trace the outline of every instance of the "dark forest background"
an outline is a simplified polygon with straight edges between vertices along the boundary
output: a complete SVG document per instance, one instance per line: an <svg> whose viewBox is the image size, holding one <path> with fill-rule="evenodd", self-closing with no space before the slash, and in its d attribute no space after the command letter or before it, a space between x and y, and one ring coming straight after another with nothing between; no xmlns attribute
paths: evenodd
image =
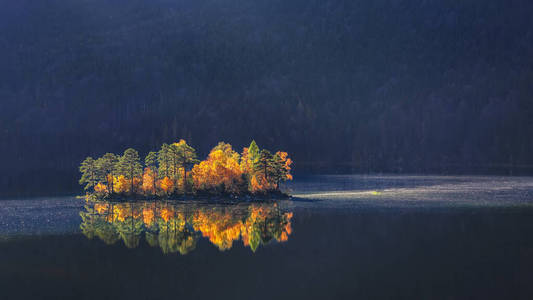
<svg viewBox="0 0 533 300"><path fill-rule="evenodd" d="M161 144L183 138L196 148L202 159L219 140L231 143L239 151L254 138L261 147L288 151L294 160L296 173L321 172L326 173L357 172L533 174L533 2L507 0L465 1L409 0L104 0L48 1L1 1L0 22L0 195L65 193L78 191L78 165L87 155L98 156L106 152L121 153L126 147L135 147L143 155Z"/></svg>

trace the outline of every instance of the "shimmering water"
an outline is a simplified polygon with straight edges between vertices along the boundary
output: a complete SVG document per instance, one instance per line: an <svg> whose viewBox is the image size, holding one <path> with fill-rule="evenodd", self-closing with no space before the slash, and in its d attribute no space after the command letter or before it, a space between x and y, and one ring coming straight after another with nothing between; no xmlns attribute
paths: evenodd
<svg viewBox="0 0 533 300"><path fill-rule="evenodd" d="M293 200L273 203L226 205L166 202L152 203L90 203L71 197L0 201L0 299L161 299L176 298L199 299L368 299L533 299L533 182L533 178L523 177L363 176L310 176L300 178L286 187L295 196Z"/></svg>

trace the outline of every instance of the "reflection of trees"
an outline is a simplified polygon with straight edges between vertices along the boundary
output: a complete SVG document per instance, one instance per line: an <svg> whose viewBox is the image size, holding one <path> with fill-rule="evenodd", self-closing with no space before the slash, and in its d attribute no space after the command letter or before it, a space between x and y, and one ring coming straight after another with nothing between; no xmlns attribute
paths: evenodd
<svg viewBox="0 0 533 300"><path fill-rule="evenodd" d="M113 223L108 222L108 216L99 214L95 209L85 206L86 210L85 212L80 212L80 216L82 217L82 222L80 225L83 234L87 236L90 240L95 236L96 236L107 244L110 245L116 243L120 238L116 228Z"/></svg>
<svg viewBox="0 0 533 300"><path fill-rule="evenodd" d="M138 247L143 233L146 241L151 247L160 247L164 253L175 253L186 254L195 249L199 236L206 238L220 250L226 250L232 248L234 242L241 239L244 245L255 252L260 245L264 245L273 241L282 242L287 241L291 231L291 221L292 213L282 211L276 203L263 204L231 205L220 206L214 205L180 204L162 202L136 202L126 203L88 202L84 211L80 212L82 219L80 227L84 235L91 239L96 236L107 244L112 244L121 239L128 248Z"/></svg>
<svg viewBox="0 0 533 300"><path fill-rule="evenodd" d="M119 234L125 245L129 248L135 248L139 246L141 235L143 231L143 224L141 220L137 220L133 218L129 217L123 222L117 222L116 228Z"/></svg>
<svg viewBox="0 0 533 300"><path fill-rule="evenodd" d="M140 217L139 211L137 207L132 203L127 204L118 205L114 208L117 212L117 216L118 222L116 222L116 228L125 245L129 248L135 248L139 246L141 235L143 232L143 221Z"/></svg>
<svg viewBox="0 0 533 300"><path fill-rule="evenodd" d="M184 228L181 230L176 230L169 226L162 226L159 235L159 245L164 253L174 253L178 252L183 255L186 254L195 249L196 245L197 235L186 228Z"/></svg>
<svg viewBox="0 0 533 300"><path fill-rule="evenodd" d="M196 246L197 235L187 227L185 215L167 207L162 209L161 217L158 222L159 234L158 241L160 247L164 253L174 253L178 252L183 255L193 250Z"/></svg>

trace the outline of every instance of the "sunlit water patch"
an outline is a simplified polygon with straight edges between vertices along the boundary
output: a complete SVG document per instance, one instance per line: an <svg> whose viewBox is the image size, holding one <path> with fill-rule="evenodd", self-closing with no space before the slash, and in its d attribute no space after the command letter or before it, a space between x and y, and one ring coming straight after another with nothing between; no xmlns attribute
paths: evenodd
<svg viewBox="0 0 533 300"><path fill-rule="evenodd" d="M480 176L474 177L456 176L346 176L332 175L334 176L313 176L290 185L295 202L302 202L297 205L320 207L346 208L371 207L423 207L427 208L436 207L505 207L528 206L533 205L533 178L527 177L500 177Z"/></svg>

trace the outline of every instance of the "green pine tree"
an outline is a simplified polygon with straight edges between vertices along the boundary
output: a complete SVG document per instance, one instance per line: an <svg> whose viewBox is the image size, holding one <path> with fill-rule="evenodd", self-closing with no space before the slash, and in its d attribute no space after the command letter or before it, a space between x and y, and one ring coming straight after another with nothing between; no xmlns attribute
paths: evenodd
<svg viewBox="0 0 533 300"><path fill-rule="evenodd" d="M157 166L157 153L152 151L150 152L149 152L145 159L145 163L146 167L150 168L152 172L153 176L152 180L153 182L153 187L154 193L156 190L156 180L158 171Z"/></svg>
<svg viewBox="0 0 533 300"><path fill-rule="evenodd" d="M107 182L107 185L111 191L108 191L112 194L114 193L113 178L117 173L118 158L115 154L111 153L107 153L96 161L97 171L100 175L103 180Z"/></svg>
<svg viewBox="0 0 533 300"><path fill-rule="evenodd" d="M187 144L183 139L179 143L175 144L175 150L177 162L179 168L183 168L183 187L185 192L187 192L187 169L200 161L197 158L196 150L192 147Z"/></svg>
<svg viewBox="0 0 533 300"><path fill-rule="evenodd" d="M176 143L172 143L174 144L169 145L167 154L168 154L169 166L169 173L170 171L169 177L174 180L174 183L176 187L179 176L178 169L179 171L179 162L178 158L179 154L179 150Z"/></svg>
<svg viewBox="0 0 533 300"><path fill-rule="evenodd" d="M157 154L157 158L159 165L159 170L158 175L159 173L160 178L169 177L170 177L170 169L171 165L170 152L169 145L165 143L164 143L161 148L158 152Z"/></svg>
<svg viewBox="0 0 533 300"><path fill-rule="evenodd" d="M140 158L138 153L134 148L129 148L124 151L124 154L120 158L118 163L118 167L120 174L125 176L131 183L131 187L130 192L133 193L134 191L134 178L142 174L142 166L140 162Z"/></svg>
<svg viewBox="0 0 533 300"><path fill-rule="evenodd" d="M279 185L281 181L286 180L288 172L281 157L277 154L276 154L272 156L271 164L272 170L272 174L271 174L273 182L275 183L276 189L279 189Z"/></svg>
<svg viewBox="0 0 533 300"><path fill-rule="evenodd" d="M81 164L79 169L82 174L82 175L79 181L80 184L85 184L85 185L84 189L87 190L94 187L98 182L100 180L97 167L96 162L92 157L87 157Z"/></svg>
<svg viewBox="0 0 533 300"><path fill-rule="evenodd" d="M268 150L264 149L259 153L259 158L254 168L254 172L258 173L263 175L264 179L269 183L274 182L275 178L274 179L275 173L273 163L273 155Z"/></svg>

